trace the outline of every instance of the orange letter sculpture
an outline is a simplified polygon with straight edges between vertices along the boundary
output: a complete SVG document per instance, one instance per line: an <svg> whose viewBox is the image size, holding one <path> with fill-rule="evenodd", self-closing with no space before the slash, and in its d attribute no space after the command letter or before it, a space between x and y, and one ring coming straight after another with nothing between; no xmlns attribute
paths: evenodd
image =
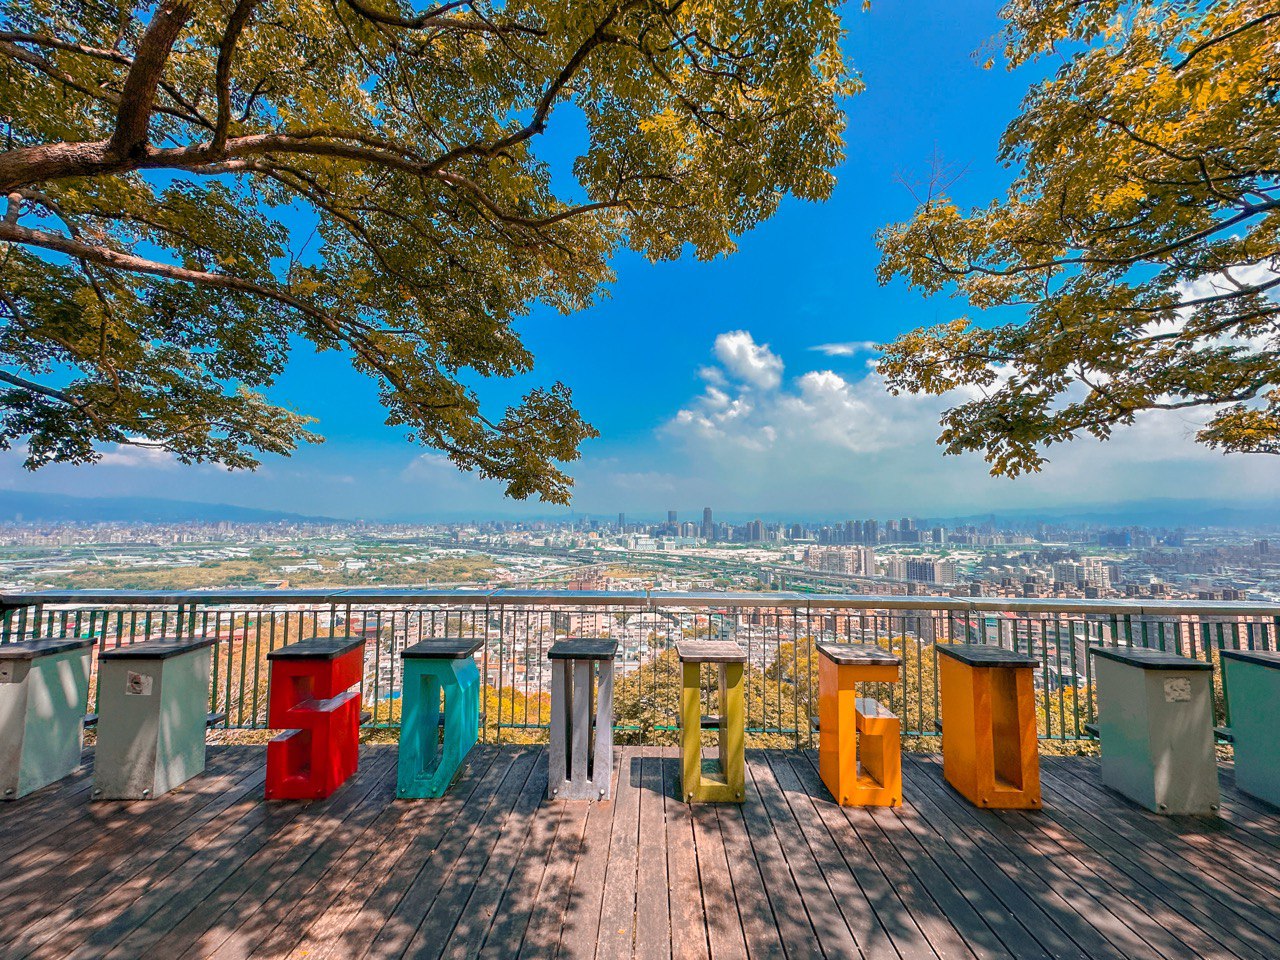
<svg viewBox="0 0 1280 960"><path fill-rule="evenodd" d="M876 699L856 696L859 682L895 682L899 680L901 659L878 645L819 643L819 768L822 779L839 804L849 806L899 806L902 802L900 720Z"/></svg>
<svg viewBox="0 0 1280 960"><path fill-rule="evenodd" d="M986 808L1033 809L1041 806L1037 732L1032 671L1039 664L1033 657L993 645L973 644L938 644L942 711L943 767L946 780L973 804Z"/></svg>

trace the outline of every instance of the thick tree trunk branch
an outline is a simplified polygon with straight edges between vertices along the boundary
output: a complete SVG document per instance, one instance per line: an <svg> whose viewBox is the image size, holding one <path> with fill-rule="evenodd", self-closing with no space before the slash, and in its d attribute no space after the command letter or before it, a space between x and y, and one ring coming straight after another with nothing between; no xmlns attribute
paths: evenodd
<svg viewBox="0 0 1280 960"><path fill-rule="evenodd" d="M0 371L0 382L7 383L14 387L47 397L81 409L85 406L83 402L77 400L64 392L9 373L4 371Z"/></svg>
<svg viewBox="0 0 1280 960"><path fill-rule="evenodd" d="M223 148L227 140L231 117L230 79L235 47L259 0L237 0L220 45L216 67L217 117L211 149L216 152Z"/></svg>
<svg viewBox="0 0 1280 960"><path fill-rule="evenodd" d="M107 145L108 154L125 158L136 155L146 149L151 115L153 111L156 90L174 43L193 12L185 2L166 0L157 9L138 47L133 64L126 78L117 114L115 130Z"/></svg>

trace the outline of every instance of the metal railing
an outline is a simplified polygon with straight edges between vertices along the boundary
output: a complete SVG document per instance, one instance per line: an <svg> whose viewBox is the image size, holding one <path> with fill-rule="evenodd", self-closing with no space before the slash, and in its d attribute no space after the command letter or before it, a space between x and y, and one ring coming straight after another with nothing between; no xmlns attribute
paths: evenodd
<svg viewBox="0 0 1280 960"><path fill-rule="evenodd" d="M359 634L367 638L362 691L373 729L399 726L400 651L421 639L448 635L482 637L482 736L496 740L541 740L549 716L547 648L559 637L608 636L620 641L615 701L617 736L623 742L673 742L678 720L679 666L671 649L679 639L730 639L748 653L746 704L748 732L756 743L814 745L811 717L817 713L817 641L878 642L903 657L903 683L877 685L873 693L900 716L907 736L933 736L939 712L936 644L956 642L994 643L1035 656L1040 737L1067 743L1091 738L1084 728L1096 718L1090 645L1155 647L1214 662L1220 649L1280 649L1280 606L1249 602L1048 600L773 593L670 593L347 589L162 592L128 591L59 591L0 594L0 643L39 636L94 636L99 650L160 636L201 636L215 638L210 704L227 729L265 728L269 651L312 635ZM1216 672L1216 723L1229 724L1229 705Z"/></svg>

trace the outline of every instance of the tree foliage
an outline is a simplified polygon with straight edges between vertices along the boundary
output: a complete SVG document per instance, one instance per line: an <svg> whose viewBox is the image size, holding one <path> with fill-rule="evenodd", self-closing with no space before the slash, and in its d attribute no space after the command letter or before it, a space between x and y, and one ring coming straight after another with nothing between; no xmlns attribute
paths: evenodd
<svg viewBox="0 0 1280 960"><path fill-rule="evenodd" d="M1001 143L1001 157L1019 171L1006 196L982 208L963 211L936 179L911 220L880 232L882 282L898 274L930 294L949 288L978 310L1009 306L1025 312L1022 321L983 327L963 318L903 335L888 346L880 367L892 389L937 394L967 386L973 397L944 413L941 441L949 453L983 451L994 473L1013 476L1042 467L1045 447L1087 433L1102 438L1143 411L1206 407L1213 415L1197 439L1225 451L1280 453L1280 302L1280 83L1276 53L1280 40L1280 11L1272 0L1009 0L1005 52L1012 66L1060 58L1058 70L1032 87Z"/></svg>
<svg viewBox="0 0 1280 960"><path fill-rule="evenodd" d="M482 411L479 382L528 373L534 360L513 326L538 302L567 314L592 302L610 279L609 258L622 246L660 260L690 247L704 259L734 250L734 237L771 215L785 194L820 200L831 190L843 124L836 100L857 88L839 50L841 30L834 3L730 0L453 0L419 11L396 0L161 0L158 6L125 0L0 0L0 102L11 116L0 161L0 318L0 443L28 442L28 465L93 461L102 443L147 443L169 449L180 459L252 468L261 452L286 453L313 436L309 418L264 396L298 341L348 353L355 368L378 381L390 424L449 455L456 465L504 481L509 496L567 501L572 483L560 468L595 431L576 412L565 384L534 389L498 417ZM555 126L584 132L570 175L547 162L574 144L570 134L538 153ZM302 230L284 227L286 209Z"/></svg>

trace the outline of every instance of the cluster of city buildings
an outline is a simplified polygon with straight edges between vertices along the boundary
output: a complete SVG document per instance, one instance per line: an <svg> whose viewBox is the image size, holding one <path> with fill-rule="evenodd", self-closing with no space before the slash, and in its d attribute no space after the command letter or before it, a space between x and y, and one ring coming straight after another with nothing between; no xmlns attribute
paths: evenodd
<svg viewBox="0 0 1280 960"><path fill-rule="evenodd" d="M209 587L249 585L243 563L234 582L220 582L219 561L252 559L264 586L316 582L331 571L342 574L344 584L445 586L444 579L484 587L510 586L613 590L796 590L851 593L936 593L996 597L1258 599L1280 598L1280 551L1272 550L1271 529L1113 527L1079 524L918 521L911 517L818 522L754 519L735 523L716 518L709 506L697 520L682 520L675 510L652 522L630 522L625 515L547 520L377 524L288 522L44 523L16 520L0 524L0 581L17 588L74 586L83 569L178 568L209 569ZM493 561L454 577L424 578L423 564L462 553Z"/></svg>

